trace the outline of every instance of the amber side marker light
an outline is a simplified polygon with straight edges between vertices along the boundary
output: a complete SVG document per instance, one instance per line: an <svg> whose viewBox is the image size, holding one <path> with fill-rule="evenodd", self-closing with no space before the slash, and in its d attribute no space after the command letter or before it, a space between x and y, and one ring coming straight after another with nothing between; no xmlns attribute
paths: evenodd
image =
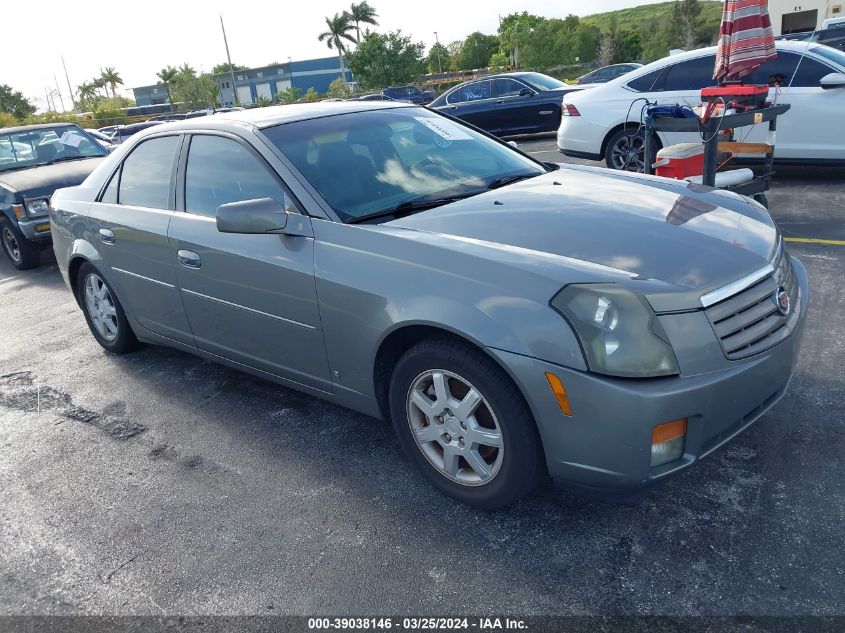
<svg viewBox="0 0 845 633"><path fill-rule="evenodd" d="M23 205L12 205L12 209L15 216L18 220L24 219L26 215L26 212Z"/></svg>
<svg viewBox="0 0 845 633"><path fill-rule="evenodd" d="M682 418L655 426L652 433L651 450L651 467L659 466L677 460L683 456L687 426L687 418Z"/></svg>
<svg viewBox="0 0 845 633"><path fill-rule="evenodd" d="M560 379L556 375L549 372L545 372L545 375L562 413L567 416L572 416L572 409L565 389Z"/></svg>

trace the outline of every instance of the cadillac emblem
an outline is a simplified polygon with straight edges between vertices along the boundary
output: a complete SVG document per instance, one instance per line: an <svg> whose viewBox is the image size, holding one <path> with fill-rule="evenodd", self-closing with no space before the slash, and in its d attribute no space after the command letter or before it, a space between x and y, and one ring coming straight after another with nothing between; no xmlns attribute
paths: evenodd
<svg viewBox="0 0 845 633"><path fill-rule="evenodd" d="M779 311L782 315L787 316L791 308L789 295L785 288L781 286L775 291L773 299Z"/></svg>

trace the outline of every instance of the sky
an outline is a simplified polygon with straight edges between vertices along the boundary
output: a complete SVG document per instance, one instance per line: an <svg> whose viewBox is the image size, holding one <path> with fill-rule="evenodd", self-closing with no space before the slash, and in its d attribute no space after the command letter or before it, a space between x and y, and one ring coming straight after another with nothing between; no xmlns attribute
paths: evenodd
<svg viewBox="0 0 845 633"><path fill-rule="evenodd" d="M41 110L46 109L45 88L60 89L66 107L70 109L70 96L62 65L63 55L73 90L108 65L116 68L125 82L118 92L132 98L131 87L157 83L156 72L167 65L178 66L186 61L198 71L210 71L214 65L226 61L219 19L223 15L233 63L251 67L336 54L316 39L325 27L324 18L348 8L349 0L316 0L272 2L257 0L145 0L139 4L122 0L75 2L44 0L37 2L11 1L3 2L3 53L0 57L0 82L24 93ZM444 45L477 30L494 34L498 27L498 16L524 11L548 17L564 17L569 14L584 15L649 3L655 0L488 0L484 2L453 0L370 0L378 13L379 31L400 30L429 47L435 42L435 30Z"/></svg>

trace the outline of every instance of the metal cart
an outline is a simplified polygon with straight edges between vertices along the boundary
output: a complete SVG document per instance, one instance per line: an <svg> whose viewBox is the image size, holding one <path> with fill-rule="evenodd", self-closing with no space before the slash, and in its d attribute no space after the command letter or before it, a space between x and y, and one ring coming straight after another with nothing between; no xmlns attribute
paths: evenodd
<svg viewBox="0 0 845 633"><path fill-rule="evenodd" d="M768 190L773 172L774 143L748 143L733 141L733 133L727 141L720 132L768 122L770 138L774 137L777 117L790 110L790 104L781 104L742 113L711 117L705 124L695 118L655 117L647 115L644 122L645 142L645 172L653 175L657 149L654 140L656 131L699 133L704 141L704 162L702 178L702 184L714 187L719 154L724 153L755 154L765 154L763 174L748 182L724 188L729 190L753 197L767 206L767 199L765 194Z"/></svg>

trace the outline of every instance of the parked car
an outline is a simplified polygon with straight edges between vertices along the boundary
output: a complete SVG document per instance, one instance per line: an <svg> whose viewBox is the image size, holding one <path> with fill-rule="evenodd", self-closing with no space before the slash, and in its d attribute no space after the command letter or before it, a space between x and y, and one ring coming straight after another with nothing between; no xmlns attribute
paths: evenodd
<svg viewBox="0 0 845 633"><path fill-rule="evenodd" d="M845 26L840 25L838 26L834 25L824 29L814 32L808 40L834 48L840 51L845 51Z"/></svg>
<svg viewBox="0 0 845 633"><path fill-rule="evenodd" d="M605 83L611 80L615 79L641 67L643 64L635 63L623 63L611 65L596 69L577 78L576 84L590 84Z"/></svg>
<svg viewBox="0 0 845 633"><path fill-rule="evenodd" d="M427 104L434 100L435 96L433 91L424 91L415 86L410 85L385 88L382 92L383 95L395 101L402 101L422 105Z"/></svg>
<svg viewBox="0 0 845 633"><path fill-rule="evenodd" d="M111 137L104 134L98 130L94 129L86 129L85 132L101 145L108 153L113 150L115 146L111 141Z"/></svg>
<svg viewBox="0 0 845 633"><path fill-rule="evenodd" d="M714 84L715 48L711 47L662 59L610 82L581 93L567 95L564 100L564 112L558 133L558 146L565 155L596 160L604 159L608 166L615 169L643 170L644 142L640 121L647 103L694 105L700 103L700 89ZM771 86L769 100L791 104L791 109L777 120L775 161L782 163L833 163L845 161L845 135L833 132L842 128L842 114L845 110L845 53L826 46L783 40L777 40L778 57L760 66L746 81ZM657 139L662 146L700 141L698 134L660 132ZM751 142L765 142L769 126L759 125L742 132L744 140Z"/></svg>
<svg viewBox="0 0 845 633"><path fill-rule="evenodd" d="M586 85L568 85L544 74L531 72L515 72L488 76L459 84L433 101L431 107L468 122L486 131L501 136L558 130L561 118L561 104L564 94L585 89Z"/></svg>
<svg viewBox="0 0 845 633"><path fill-rule="evenodd" d="M118 127L118 125L111 125L109 126L105 126L100 128L99 127L97 131L106 136L110 138Z"/></svg>
<svg viewBox="0 0 845 633"><path fill-rule="evenodd" d="M155 116L147 120L152 121L160 121L165 122L179 120L183 120L187 117L186 113L177 113L173 112L171 113L167 113Z"/></svg>
<svg viewBox="0 0 845 633"><path fill-rule="evenodd" d="M87 132L73 124L58 123L25 126L0 129L0 243L3 251L16 269L23 270L38 266L41 248L49 247L51 235L48 213L49 201L55 189L79 184L86 178L106 152Z"/></svg>
<svg viewBox="0 0 845 633"><path fill-rule="evenodd" d="M376 93L372 94L362 95L355 98L355 100L362 101L396 101L396 100L382 93Z"/></svg>
<svg viewBox="0 0 845 633"><path fill-rule="evenodd" d="M141 341L176 347L371 415L390 419L409 457L440 491L482 509L506 505L530 491L545 474L573 486L608 492L637 490L685 469L727 442L758 419L783 396L795 366L809 296L805 268L785 251L781 236L765 208L740 196L656 177L641 177L593 168L544 164L489 136L425 108L395 103L342 102L263 108L146 130L117 149L81 186L56 192L51 208L57 262L98 343L111 353L127 353Z"/></svg>
<svg viewBox="0 0 845 633"><path fill-rule="evenodd" d="M124 125L117 125L110 138L113 144L118 145L125 141L126 139L139 132L163 123L163 121L154 121L150 120L141 122Z"/></svg>

